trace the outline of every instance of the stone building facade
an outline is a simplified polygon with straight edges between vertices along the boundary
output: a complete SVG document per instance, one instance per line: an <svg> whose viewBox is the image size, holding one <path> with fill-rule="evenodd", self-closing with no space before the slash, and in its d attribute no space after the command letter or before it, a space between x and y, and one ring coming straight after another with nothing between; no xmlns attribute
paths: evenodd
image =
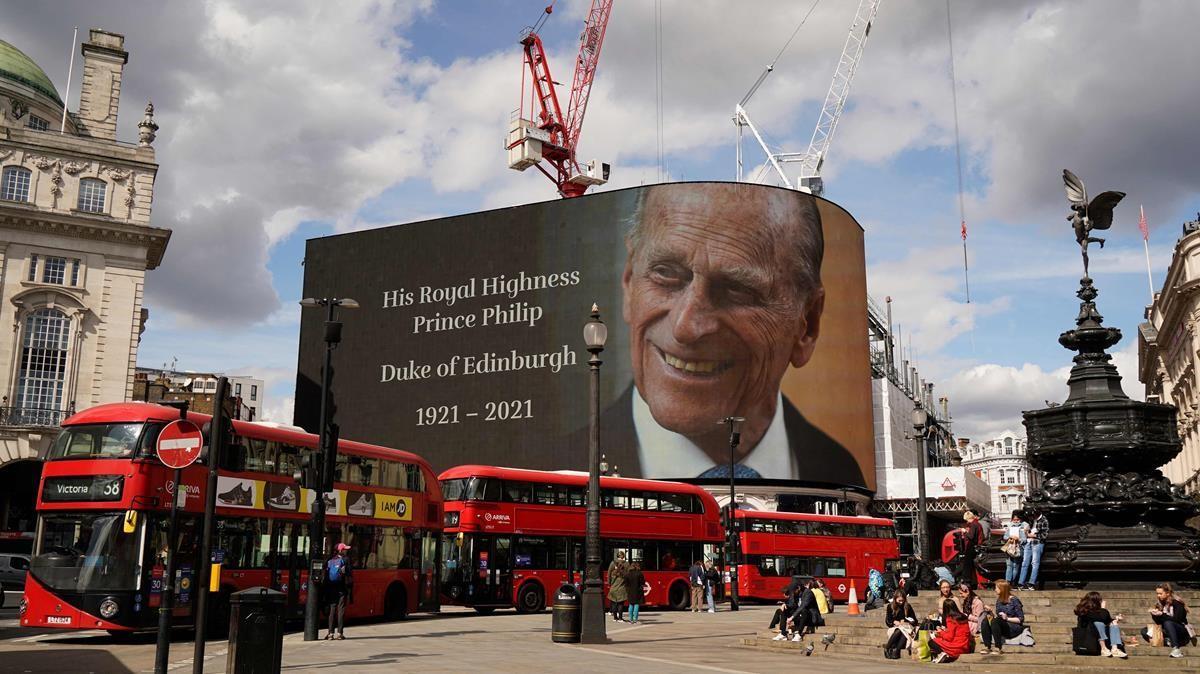
<svg viewBox="0 0 1200 674"><path fill-rule="evenodd" d="M1161 291L1155 293L1153 302L1146 310L1146 321L1138 326L1139 379L1145 385L1146 401L1176 405L1178 409L1177 423L1183 449L1178 456L1162 468L1164 475L1189 493L1200 494L1200 331L1196 330L1200 316L1200 213L1196 220L1184 223L1182 235L1178 240Z"/></svg>
<svg viewBox="0 0 1200 674"><path fill-rule="evenodd" d="M158 166L152 145L157 127L147 104L135 144L115 138L123 68L128 58L122 35L92 29L84 45L79 109L63 118L64 100L41 68L13 45L0 39L0 325L5 326L0 340L0 486L27 480L11 471L36 471L35 457L56 437L56 427L72 410L131 398L138 345L149 312L143 307L144 274L161 263L171 231L151 224L151 212ZM0 503L0 531L16 527L7 501Z"/></svg>
<svg viewBox="0 0 1200 674"><path fill-rule="evenodd" d="M1006 431L998 437L984 442L970 443L968 439L963 439L961 453L963 457L963 467L988 484L990 492L991 511L993 523L998 524L1009 519L1013 511L1021 509L1031 490L1040 485L1040 473L1029 465L1026 454L1026 439L1011 431Z"/></svg>

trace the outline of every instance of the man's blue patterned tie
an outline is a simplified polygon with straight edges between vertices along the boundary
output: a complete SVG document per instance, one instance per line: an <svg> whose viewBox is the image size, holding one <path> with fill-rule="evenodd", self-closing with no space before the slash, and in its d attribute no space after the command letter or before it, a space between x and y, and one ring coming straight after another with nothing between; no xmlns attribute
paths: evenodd
<svg viewBox="0 0 1200 674"><path fill-rule="evenodd" d="M699 474L698 478L728 478L730 475L730 468L728 464L719 464ZM755 479L762 478L762 475L754 469L740 464L735 464L733 471L734 478Z"/></svg>

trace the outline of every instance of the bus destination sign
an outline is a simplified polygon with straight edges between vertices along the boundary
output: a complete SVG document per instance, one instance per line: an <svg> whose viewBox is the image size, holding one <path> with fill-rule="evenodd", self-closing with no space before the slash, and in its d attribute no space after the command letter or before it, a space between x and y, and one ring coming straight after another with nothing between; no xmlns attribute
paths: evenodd
<svg viewBox="0 0 1200 674"><path fill-rule="evenodd" d="M123 476L98 475L96 476L49 478L45 479L42 496L42 501L49 502L102 501L121 501L123 490Z"/></svg>

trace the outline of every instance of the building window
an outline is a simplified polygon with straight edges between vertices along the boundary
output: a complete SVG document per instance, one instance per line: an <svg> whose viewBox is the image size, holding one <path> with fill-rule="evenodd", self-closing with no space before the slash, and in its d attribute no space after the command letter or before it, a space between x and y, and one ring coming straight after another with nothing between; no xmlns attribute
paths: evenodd
<svg viewBox="0 0 1200 674"><path fill-rule="evenodd" d="M79 286L79 280L80 262L77 258L71 261L71 279L70 286Z"/></svg>
<svg viewBox="0 0 1200 674"><path fill-rule="evenodd" d="M1006 495L1001 495L1000 499L1002 508L1006 508L1008 504L1008 496Z"/></svg>
<svg viewBox="0 0 1200 674"><path fill-rule="evenodd" d="M29 113L26 127L38 131L47 131L49 128L49 122L44 119Z"/></svg>
<svg viewBox="0 0 1200 674"><path fill-rule="evenodd" d="M36 281L36 274L38 259L38 254L32 254L30 258L29 270L27 277L27 281L32 282Z"/></svg>
<svg viewBox="0 0 1200 674"><path fill-rule="evenodd" d="M18 406L26 410L56 411L61 409L66 371L70 328L68 316L57 310L45 308L33 312L26 318L17 398Z"/></svg>
<svg viewBox="0 0 1200 674"><path fill-rule="evenodd" d="M251 389L250 398L251 401L257 401L257 385L251 385Z"/></svg>
<svg viewBox="0 0 1200 674"><path fill-rule="evenodd" d="M236 383L234 387L234 395L240 397L242 394L242 383Z"/></svg>
<svg viewBox="0 0 1200 674"><path fill-rule="evenodd" d="M64 283L67 266L67 259L60 257L46 257L43 262L41 279L43 283L59 285L63 285Z"/></svg>
<svg viewBox="0 0 1200 674"><path fill-rule="evenodd" d="M29 202L29 189L31 181L31 170L17 166L11 166L4 169L0 179L0 199L10 201Z"/></svg>
<svg viewBox="0 0 1200 674"><path fill-rule="evenodd" d="M92 178L85 178L80 181L79 197L78 204L78 210L86 212L97 213L104 213L105 196L107 184L103 181Z"/></svg>

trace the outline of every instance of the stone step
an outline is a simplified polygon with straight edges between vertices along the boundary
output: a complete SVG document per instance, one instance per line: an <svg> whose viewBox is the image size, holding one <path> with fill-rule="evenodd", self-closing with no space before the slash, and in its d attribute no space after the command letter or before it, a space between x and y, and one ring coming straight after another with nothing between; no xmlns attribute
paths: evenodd
<svg viewBox="0 0 1200 674"><path fill-rule="evenodd" d="M1074 660L1063 663L1037 663L1022 659L1009 658L1007 654L1003 656L968 656L953 664L959 670L989 672L1021 672L1053 674L1098 674L1108 672L1117 672L1121 674L1161 674L1165 672L1181 672L1195 669L1186 659L1170 659L1166 662L1143 659L1114 660L1110 658L1088 658L1073 656ZM840 650L834 645L827 651L817 645L814 656L839 660L870 662L880 667L910 667L915 663L906 656L896 661L884 659L880 648L856 649L852 651ZM770 645L758 645L752 637L739 642L740 647L779 650L789 648L775 641ZM792 651L799 658L803 650L799 648Z"/></svg>
<svg viewBox="0 0 1200 674"><path fill-rule="evenodd" d="M863 631L859 628L825 627L817 634L817 642L823 634L831 633L836 634L835 644L855 645L876 647L882 649L888 636L885 631ZM1033 647L1012 646L1018 652L1039 652L1057 654L1073 654L1072 645L1069 634L1064 638L1041 638L1035 633L1037 644ZM1129 656L1152 657L1167 657L1171 649L1148 647L1142 644L1135 646L1131 644L1128 648ZM771 640L777 633L762 632L756 636L761 640ZM982 647L982 642L977 638L977 647ZM807 639L812 640L811 635Z"/></svg>
<svg viewBox="0 0 1200 674"><path fill-rule="evenodd" d="M1059 667L1068 666L1084 667L1090 671L1144 669L1149 668L1153 671L1194 671L1200 667L1200 657L1194 655L1182 658L1168 658L1168 649L1131 649L1129 658L1124 659L1078 656L1068 652L1044 652L1035 647L1011 647L1001 655L967 654L958 659L960 664L976 664L1014 672L1027 671L1026 667L1038 665ZM818 636L814 641L810 635L804 642L776 641L761 637L747 637L742 639L741 645L756 648L765 648L802 653L809 643L816 643L814 653L865 656L885 662L881 645L842 642L841 636L826 648Z"/></svg>

